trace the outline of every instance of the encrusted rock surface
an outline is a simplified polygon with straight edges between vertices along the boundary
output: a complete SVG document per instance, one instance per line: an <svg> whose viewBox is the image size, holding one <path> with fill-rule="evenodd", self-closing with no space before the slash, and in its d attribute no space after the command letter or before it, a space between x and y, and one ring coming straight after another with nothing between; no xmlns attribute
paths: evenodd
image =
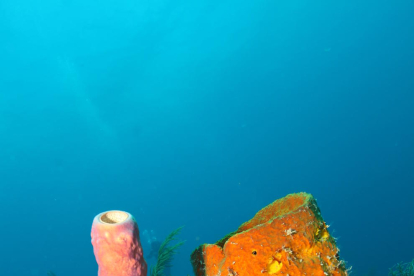
<svg viewBox="0 0 414 276"><path fill-rule="evenodd" d="M204 244L198 247L191 255L191 261L196 276L245 276L260 275L309 276L313 275L322 276L347 276L344 263L339 257L339 252L334 240L329 233L328 227L323 220L316 202L312 195L305 193L299 193L289 195L272 203L261 210L250 220L241 225L236 231L228 235L214 244Z"/></svg>

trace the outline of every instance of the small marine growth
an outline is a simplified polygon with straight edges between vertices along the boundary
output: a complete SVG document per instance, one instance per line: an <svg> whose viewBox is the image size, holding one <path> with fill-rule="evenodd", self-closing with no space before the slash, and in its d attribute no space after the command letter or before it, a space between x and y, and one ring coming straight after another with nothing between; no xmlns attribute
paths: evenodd
<svg viewBox="0 0 414 276"><path fill-rule="evenodd" d="M402 263L402 262L395 265L391 268L390 267L389 275L392 276L414 276L414 259L410 262L406 263Z"/></svg>
<svg viewBox="0 0 414 276"><path fill-rule="evenodd" d="M170 233L166 238L161 244L158 253L158 257L156 265L150 268L150 276L164 276L164 271L168 268L170 268L174 255L178 254L178 250L186 241L179 241L174 245L170 245L172 242L177 240L176 236L177 237L181 231L183 227L179 227Z"/></svg>

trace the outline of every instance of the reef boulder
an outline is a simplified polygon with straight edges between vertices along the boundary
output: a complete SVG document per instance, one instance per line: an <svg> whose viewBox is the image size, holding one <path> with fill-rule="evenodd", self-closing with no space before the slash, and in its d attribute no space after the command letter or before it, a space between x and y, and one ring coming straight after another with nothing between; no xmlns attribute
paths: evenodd
<svg viewBox="0 0 414 276"><path fill-rule="evenodd" d="M309 194L303 193L289 195L272 203L261 210L250 220L241 225L236 231L226 236L214 244L203 244L191 253L191 261L196 276L237 276L268 275L301 276L305 275L330 276L342 276L347 275L344 263L339 257L339 252L334 240L329 233L327 225L323 220L315 199Z"/></svg>

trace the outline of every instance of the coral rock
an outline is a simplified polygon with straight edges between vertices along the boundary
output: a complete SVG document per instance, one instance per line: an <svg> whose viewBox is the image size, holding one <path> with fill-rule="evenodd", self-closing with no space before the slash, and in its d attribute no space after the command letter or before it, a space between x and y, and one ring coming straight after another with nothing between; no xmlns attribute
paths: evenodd
<svg viewBox="0 0 414 276"><path fill-rule="evenodd" d="M347 276L344 263L339 257L339 251L322 218L316 202L312 195L305 193L298 193L289 195L274 202L261 210L249 221L243 224L236 230L214 244L204 244L198 247L191 255L191 261L196 276L221 276L284 275L294 276L298 275L337 276Z"/></svg>

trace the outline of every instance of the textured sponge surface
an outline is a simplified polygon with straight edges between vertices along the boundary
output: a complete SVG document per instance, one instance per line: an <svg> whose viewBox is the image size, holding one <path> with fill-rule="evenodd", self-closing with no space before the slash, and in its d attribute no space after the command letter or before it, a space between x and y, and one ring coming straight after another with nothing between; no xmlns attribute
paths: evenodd
<svg viewBox="0 0 414 276"><path fill-rule="evenodd" d="M139 236L139 230L136 222L132 215L126 212L120 211L108 211L100 214L96 216L93 222L91 234L95 257L99 267L98 276L147 276L147 265L143 256L143 252Z"/></svg>
<svg viewBox="0 0 414 276"><path fill-rule="evenodd" d="M333 239L328 232L327 226L323 220L315 200L310 194L300 193L289 195L272 203L258 212L255 217L243 224L234 232L228 235L214 244L204 244L197 248L191 255L191 260L196 276L227 276L278 275L301 276L305 275L336 276L343 276L347 274L343 261L339 257L338 250Z"/></svg>

